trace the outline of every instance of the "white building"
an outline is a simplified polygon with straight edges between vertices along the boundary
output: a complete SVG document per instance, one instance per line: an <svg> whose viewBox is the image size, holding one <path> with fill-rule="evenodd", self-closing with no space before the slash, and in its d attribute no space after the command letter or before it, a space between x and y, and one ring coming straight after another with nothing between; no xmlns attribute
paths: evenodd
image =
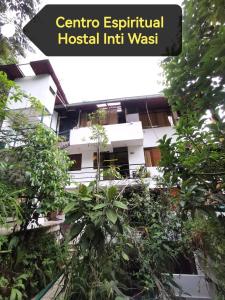
<svg viewBox="0 0 225 300"><path fill-rule="evenodd" d="M148 169L151 178L158 174L157 168L160 158L160 152L158 146L158 140L165 135L172 136L175 132L173 128L173 117L169 106L165 98L161 95L153 95L149 96L124 98L70 104L65 107L61 105L56 105L55 109L58 113L58 125L57 130L60 135L64 135L68 141L69 147L67 148L71 158L76 161L71 171L71 176L72 182L70 188L73 187L73 183L80 182L86 183L95 179L97 166L96 161L96 152L97 146L96 141L91 139L92 132L90 127L91 123L88 118L88 115L100 108L105 110L106 116L102 122L108 139L108 143L101 155L101 168L103 171L111 166L115 166L119 172L122 178L119 180L114 180L114 184L122 185L135 182L137 178L139 169L145 167ZM101 182L102 186L108 184L107 176L101 175ZM154 180L149 181L154 187Z"/></svg>
<svg viewBox="0 0 225 300"><path fill-rule="evenodd" d="M44 60L33 62L24 66L12 65L0 66L0 71L6 72L9 78L13 80L27 93L39 99L45 108L45 116L33 115L30 110L30 106L25 100L17 103L9 103L9 108L16 110L21 110L28 113L32 119L42 122L47 126L51 128L59 135L63 137L65 146L69 153L71 160L76 161L70 170L71 178L71 184L66 189L71 189L75 188L77 183L88 183L96 178L96 142L91 139L91 124L87 116L101 107L106 111L106 116L102 122L108 138L108 142L105 149L101 154L101 169L106 170L111 166L115 166L122 177L119 180L113 179L114 184L121 186L128 184L135 184L138 176L138 170L142 167L147 168L146 180L151 189L155 187L155 183L154 176L160 175L160 171L157 167L160 159L160 152L158 146L158 141L165 135L174 138L175 130L172 126L176 120L167 101L162 94L134 97L102 100L98 101L75 103L68 103L66 97L50 63L48 60ZM210 295L210 286L201 271L196 268L196 274L174 274L174 279L183 289L182 299L213 299ZM112 179L102 174L100 183L104 186L111 183ZM177 289L177 296L180 296Z"/></svg>
<svg viewBox="0 0 225 300"><path fill-rule="evenodd" d="M91 123L89 120L88 115L100 108L105 110L106 116L102 122L108 138L108 143L101 155L101 170L105 170L111 166L116 166L121 176L121 180L114 180L115 184L122 185L135 182L137 178L140 167L146 167L149 172L151 180L149 180L150 186L154 187L154 176L159 174L157 167L160 157L160 152L158 148L158 142L164 135L173 136L175 132L173 128L174 118L170 108L165 98L161 94L154 95L85 102L69 104L51 65L48 60L43 60L20 66L16 65L1 66L0 69L6 72L9 78L14 80L20 86L22 90L40 100L45 108L45 112L44 116L38 116L31 113L30 108L30 104L25 100L21 102L14 103L9 103L9 108L16 110L26 110L31 119L36 119L51 128L67 142L67 149L71 158L75 162L71 170L71 185L67 188L73 188L76 184L81 182L86 184L96 178L96 152L97 146L95 141L91 139ZM108 184L107 176L101 175L101 182L102 186Z"/></svg>

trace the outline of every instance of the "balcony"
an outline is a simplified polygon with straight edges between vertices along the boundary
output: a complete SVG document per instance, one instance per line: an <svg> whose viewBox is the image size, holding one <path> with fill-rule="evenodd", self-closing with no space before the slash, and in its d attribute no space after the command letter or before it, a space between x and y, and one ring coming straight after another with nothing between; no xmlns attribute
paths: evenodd
<svg viewBox="0 0 225 300"><path fill-rule="evenodd" d="M121 177L117 178L112 176L111 177L104 173L109 167L101 167L100 172L101 174L99 183L101 187L107 186L111 184L115 185L119 187L123 187L127 185L133 185L140 184L140 178L142 177L145 183L151 188L155 188L157 183L155 178L161 175L161 173L159 169L155 167L148 167L146 168L144 164L125 164L121 165L116 165L117 170ZM90 166L91 167L86 167L76 171L69 171L70 177L70 185L65 188L70 189L75 188L79 183L87 185L92 181L96 180L97 170Z"/></svg>
<svg viewBox="0 0 225 300"><path fill-rule="evenodd" d="M128 146L143 145L143 134L142 125L140 121L136 122L124 123L120 124L104 125L105 130L108 138L108 146L107 144L108 151L114 147L121 147ZM91 139L91 127L82 127L80 128L75 128L70 131L70 147L75 148L79 147L82 150L87 149L87 145L89 147L89 151L96 148L96 142Z"/></svg>

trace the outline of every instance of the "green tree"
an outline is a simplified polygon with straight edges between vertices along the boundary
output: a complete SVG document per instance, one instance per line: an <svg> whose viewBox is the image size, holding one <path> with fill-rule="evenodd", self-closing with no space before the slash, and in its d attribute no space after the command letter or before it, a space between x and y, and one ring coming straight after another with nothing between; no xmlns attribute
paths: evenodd
<svg viewBox="0 0 225 300"><path fill-rule="evenodd" d="M108 138L104 127L101 125L103 120L104 120L106 115L106 111L102 109L98 109L96 112L89 114L89 119L92 123L91 128L91 135L90 139L96 142L97 158L97 168L96 181L96 185L97 191L99 187L101 160L101 151L103 151L106 147L108 140Z"/></svg>
<svg viewBox="0 0 225 300"><path fill-rule="evenodd" d="M29 41L23 33L22 29L25 23L34 16L37 10L38 5L40 1L38 0L21 0L23 1L18 0L14 1L15 0L3 0L0 4L0 27L6 24L13 24L15 27L15 32L13 36L9 38L4 37L0 32L0 64L6 64L15 63L18 56L25 56L25 49L31 50L31 46L29 45Z"/></svg>
<svg viewBox="0 0 225 300"><path fill-rule="evenodd" d="M225 67L225 30L224 25L225 19L224 8L225 4L224 0L202 0L200 1L188 0L183 1L183 31L182 52L179 56L167 58L163 63L165 74L166 88L164 92L174 110L179 111L183 115L187 114L187 119L189 119L190 111L197 119L209 108L212 112L219 105L224 103L225 93L224 89L225 79L224 71Z"/></svg>
<svg viewBox="0 0 225 300"><path fill-rule="evenodd" d="M3 123L0 132L0 220L1 229L7 229L7 222L10 218L15 224L15 231L7 236L0 236L0 299L31 299L38 291L46 286L58 273L63 268L66 257L63 256L65 252L63 247L56 241L54 234L47 234L45 229L38 228L34 230L30 229L34 223L38 223L39 215L45 216L49 212L58 210L62 211L66 205L69 198L64 188L69 182L68 168L71 164L66 151L59 149L59 139L53 131L37 121L43 109L38 100L23 93L15 83L8 80L5 74L0 74L0 104L0 116ZM25 97L31 104L29 111L36 112L37 120L31 121L25 112L21 111L17 112L9 109L9 102L20 101Z"/></svg>
<svg viewBox="0 0 225 300"><path fill-rule="evenodd" d="M2 94L3 104L1 108L0 115L4 117L9 126L2 126L0 134L0 141L2 145L6 145L0 151L0 163L1 171L0 179L3 184L15 189L23 191L19 194L20 200L20 205L22 209L22 225L24 230L32 220L36 220L40 213L45 214L49 211L58 210L62 210L66 203L65 187L69 182L68 169L70 165L69 159L65 150L59 149L59 139L53 131L42 124L35 121L31 122L25 113L9 110L7 106L7 97L9 88L11 88L9 101L20 101L24 96L31 102L32 110L35 110L37 115L40 114L43 109L38 100L24 94L20 90L15 84L7 80L5 76L2 76L3 87Z"/></svg>
<svg viewBox="0 0 225 300"><path fill-rule="evenodd" d="M193 251L199 251L205 254L205 261L206 265L211 259L216 266L222 265L224 258L224 241L214 236L215 232L221 232L225 227L223 215L217 216L224 211L225 198L224 194L225 180L225 142L224 138L225 130L224 107L225 91L225 78L224 74L225 62L225 30L224 26L225 16L223 12L225 3L219 0L208 1L210 0L196 1L184 1L183 36L183 47L180 56L167 58L163 63L166 84L165 93L173 109L178 112L179 118L176 125L176 143L169 138L163 137L160 147L162 155L161 165L164 169L164 184L168 187L177 187L179 191L177 197L169 197L170 201L175 201L176 210L181 213L183 221L187 222L189 230L184 229L184 241L189 241ZM207 273L223 292L225 279L218 270L212 269ZM211 228L207 235L203 228ZM198 236L198 244L196 241Z"/></svg>

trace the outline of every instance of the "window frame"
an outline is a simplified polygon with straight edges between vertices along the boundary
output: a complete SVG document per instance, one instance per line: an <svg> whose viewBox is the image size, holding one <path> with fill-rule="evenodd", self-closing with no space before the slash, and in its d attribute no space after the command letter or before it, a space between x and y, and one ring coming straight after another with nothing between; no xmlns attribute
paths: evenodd
<svg viewBox="0 0 225 300"><path fill-rule="evenodd" d="M145 164L146 167L158 167L159 165L159 163L161 159L161 152L159 148L160 147L147 147L143 148L144 152ZM160 158L158 162L157 160L157 163L154 161L152 152L154 151L152 150L156 150L159 151L159 154ZM151 165L147 165L147 163L145 151L150 151L150 157Z"/></svg>
<svg viewBox="0 0 225 300"><path fill-rule="evenodd" d="M73 171L80 171L82 168L82 153L77 153L75 154L70 154L69 156L70 160L74 162L72 166L71 166L69 170L70 172ZM77 159L74 158L74 159L71 158L76 156L79 156L79 158ZM78 164L76 163L79 162Z"/></svg>

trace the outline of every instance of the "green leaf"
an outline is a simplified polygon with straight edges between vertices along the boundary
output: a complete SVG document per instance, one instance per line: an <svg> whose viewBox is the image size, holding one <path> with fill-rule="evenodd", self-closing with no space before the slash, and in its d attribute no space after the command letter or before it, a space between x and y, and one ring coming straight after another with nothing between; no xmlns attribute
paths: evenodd
<svg viewBox="0 0 225 300"><path fill-rule="evenodd" d="M128 209L127 205L120 201L114 201L114 206L115 206L122 209Z"/></svg>
<svg viewBox="0 0 225 300"><path fill-rule="evenodd" d="M118 218L118 216L115 211L111 209L107 209L106 211L106 215L109 221L113 223L114 224L115 224Z"/></svg>
<svg viewBox="0 0 225 300"><path fill-rule="evenodd" d="M21 291L17 289L16 292L17 296L17 300L22 300L22 295Z"/></svg>
<svg viewBox="0 0 225 300"><path fill-rule="evenodd" d="M99 199L105 199L105 196L100 194L94 194L95 197Z"/></svg>
<svg viewBox="0 0 225 300"><path fill-rule="evenodd" d="M78 236L82 230L84 226L84 224L82 223L77 223L73 224L70 230L70 235L72 239Z"/></svg>
<svg viewBox="0 0 225 300"><path fill-rule="evenodd" d="M84 201L91 201L93 199L90 197L81 197L81 200Z"/></svg>
<svg viewBox="0 0 225 300"><path fill-rule="evenodd" d="M103 212L101 211L97 211L95 212L89 213L89 215L92 220L93 221L100 216L102 216Z"/></svg>
<svg viewBox="0 0 225 300"><path fill-rule="evenodd" d="M114 200L118 193L118 191L116 187L116 186L112 186L108 188L107 191L107 197L110 202Z"/></svg>
<svg viewBox="0 0 225 300"><path fill-rule="evenodd" d="M77 211L75 212L71 212L66 215L65 223L68 224L73 223L78 220L83 216L83 213L81 211Z"/></svg>
<svg viewBox="0 0 225 300"><path fill-rule="evenodd" d="M8 248L10 250L17 246L19 241L19 238L16 236L15 236L10 240Z"/></svg>
<svg viewBox="0 0 225 300"><path fill-rule="evenodd" d="M16 278L19 279L23 279L25 280L30 277L29 276L28 274L21 274L21 275Z"/></svg>
<svg viewBox="0 0 225 300"><path fill-rule="evenodd" d="M16 296L17 298L16 293L16 289L12 288L10 296L10 300L16 300Z"/></svg>
<svg viewBox="0 0 225 300"><path fill-rule="evenodd" d="M122 256L124 260L129 261L129 258L127 254L123 251L122 252Z"/></svg>
<svg viewBox="0 0 225 300"><path fill-rule="evenodd" d="M63 212L66 214L71 211L74 207L75 204L72 202L70 203L68 203L64 209Z"/></svg>
<svg viewBox="0 0 225 300"><path fill-rule="evenodd" d="M10 300L22 300L22 294L18 289L14 288L12 288L10 296Z"/></svg>
<svg viewBox="0 0 225 300"><path fill-rule="evenodd" d="M101 204L97 204L97 205L93 207L93 210L96 210L101 209L107 206L107 204L105 203L99 203Z"/></svg>

